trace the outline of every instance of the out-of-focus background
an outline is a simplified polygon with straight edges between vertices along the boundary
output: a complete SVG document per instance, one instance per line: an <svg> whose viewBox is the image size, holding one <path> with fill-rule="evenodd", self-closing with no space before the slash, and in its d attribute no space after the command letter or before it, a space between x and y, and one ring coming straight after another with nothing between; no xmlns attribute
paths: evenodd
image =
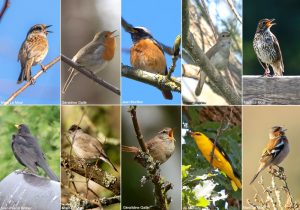
<svg viewBox="0 0 300 210"><path fill-rule="evenodd" d="M223 77L230 86L241 96L242 57L242 23L238 21L238 20L230 6L229 2L232 2L232 6L235 10L239 17L242 17L242 0L236 0L231 1L223 0L207 0L203 1L189 0L189 33L192 33L198 45L205 53L215 44L217 40L213 34L217 35L225 31L230 32L231 38L231 54L229 60L228 70L222 70L221 72ZM207 105L226 105L229 103L221 93L218 86L206 79L206 83L204 85L200 96L196 96L194 92L198 81L199 76L198 72L202 70L197 66L184 64L190 64L184 55L182 61L183 65L182 90L183 102L192 102L201 103ZM183 50L186 44L183 43Z"/></svg>
<svg viewBox="0 0 300 210"><path fill-rule="evenodd" d="M168 46L173 47L173 44L177 35L181 34L181 0L166 0L162 1L158 0L147 1L135 0L122 0L122 16L126 21L134 26L142 26L148 28L155 39ZM173 96L173 100L167 100L163 98L161 91L152 86L123 77L122 78L122 102L127 104L131 101L139 101L143 104L181 104L181 95L176 92L172 92ZM130 66L130 55L129 50L132 45L132 41L129 33L122 29L122 63ZM180 59L177 60L175 71L171 76L180 77L181 71ZM172 62L172 57L165 53L167 61L167 67L169 68Z"/></svg>
<svg viewBox="0 0 300 210"><path fill-rule="evenodd" d="M14 171L18 169L23 170L24 166L19 163L16 159L13 153L11 146L11 140L13 134L17 133L17 128L14 126L17 124L26 124L29 128L31 133L38 141L38 143L44 153L46 161L50 167L55 173L60 178L60 106L17 106L15 107L0 107L0 126L1 124L0 134L1 138L0 142L1 146L0 151L0 181L9 174ZM39 170L41 175L45 176L44 170Z"/></svg>
<svg viewBox="0 0 300 210"><path fill-rule="evenodd" d="M117 38L117 44L114 57L106 67L97 75L111 84L119 88L120 88L120 24L121 0L91 0L87 1L77 0L63 0L61 7L62 14L61 21L61 30L62 28L61 40L62 54L66 55L67 57L72 58L80 49L91 41L96 33L108 30L111 31L118 30L114 33L119 35ZM78 74L70 85L66 93L62 95L62 101L72 101L76 102L83 101L89 104L120 104L120 97L114 93L92 81L83 75ZM61 82L62 88L69 74L68 70L69 66L62 62L62 66L61 73L62 77Z"/></svg>
<svg viewBox="0 0 300 210"><path fill-rule="evenodd" d="M103 147L107 155L116 168L120 173L120 107L118 106L62 106L62 120L61 124L62 140L61 142L62 146L62 153L69 155L71 147L66 134L69 128L74 124L79 125L83 130L83 131L96 138L103 144ZM62 193L61 203L67 203L71 195L69 191L75 192L74 188L68 188L68 177L64 168L61 169ZM92 181L89 181L89 186L97 195L100 198L113 196L112 192L100 186ZM77 190L85 196L86 192L85 177L78 175L73 172L75 182ZM118 177L119 175L108 164L101 162L101 168ZM108 210L116 210L120 208L120 204L114 204L104 207ZM89 192L87 199L95 199L95 195Z"/></svg>
<svg viewBox="0 0 300 210"><path fill-rule="evenodd" d="M0 104L7 100L15 91L26 83L17 84L17 80L21 70L20 64L17 60L20 47L25 39L28 32L31 27L36 24L40 24L53 25L48 29L53 32L48 34L49 51L42 63L43 65L47 64L60 55L60 1L47 0L43 1L35 0L28 0L24 1L10 1L10 5L1 20L0 25L0 71L1 75L0 80ZM21 93L13 102L15 104L60 104L60 63L58 62L45 73L37 79L35 84L31 86ZM31 71L33 76L41 69L40 64L32 67ZM2 10L3 1L1 1L0 6Z"/></svg>
<svg viewBox="0 0 300 210"><path fill-rule="evenodd" d="M253 48L253 40L259 20L266 18L270 19L274 18L276 25L272 26L271 29L272 33L276 36L279 42L283 58L284 66L285 68L284 75L299 75L299 69L300 51L299 49L300 41L299 37L300 33L300 27L298 27L300 20L300 16L299 12L300 2L296 0L288 0L284 1L278 0L265 0L263 1L257 0L251 1L243 1L243 18L244 22L243 27L243 44L244 42L243 53L244 64L243 73L245 75L261 75L265 72L258 61Z"/></svg>
<svg viewBox="0 0 300 210"><path fill-rule="evenodd" d="M271 127L276 126L282 126L287 129L286 133L290 146L290 152L286 159L279 165L284 167L287 178L288 185L295 200L299 202L300 198L299 178L300 176L299 160L298 158L300 145L299 138L299 129L300 107L294 106L276 106L278 107L270 106L244 106L243 109L243 197L244 207L248 206L247 199L254 200L254 195L258 192L261 196L263 192L260 186L257 182L259 181L261 176L263 176L265 186L271 186L271 177L268 173L268 169L265 169L258 177L252 185L248 185L257 171L259 164L259 160L264 149L268 141L268 134ZM283 200L284 204L285 200Z"/></svg>
<svg viewBox="0 0 300 210"><path fill-rule="evenodd" d="M181 108L177 106L149 106L145 107L137 106L137 116L141 130L145 141L149 140L165 127L169 127L174 128L174 136L176 140L176 150L169 160L160 166L162 176L173 184L173 188L167 193L172 199L170 209L180 209L181 203L181 155L180 132ZM134 154L122 152L122 206L150 206L154 205L153 184L148 182L142 187L140 181L146 174L146 170L134 160ZM129 111L127 112L128 107L122 107L122 145L133 146L139 147Z"/></svg>

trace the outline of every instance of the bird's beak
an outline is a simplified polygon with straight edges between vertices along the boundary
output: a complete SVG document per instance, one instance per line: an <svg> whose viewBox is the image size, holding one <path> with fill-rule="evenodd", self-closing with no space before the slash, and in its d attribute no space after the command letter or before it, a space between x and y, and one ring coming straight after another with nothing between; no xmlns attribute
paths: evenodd
<svg viewBox="0 0 300 210"><path fill-rule="evenodd" d="M133 28L130 28L128 32L131 33L137 33L137 30Z"/></svg>
<svg viewBox="0 0 300 210"><path fill-rule="evenodd" d="M20 125L19 124L15 124L15 127L19 129Z"/></svg>
<svg viewBox="0 0 300 210"><path fill-rule="evenodd" d="M169 129L171 130L168 132L168 134L170 138L170 139L175 141L173 129Z"/></svg>
<svg viewBox="0 0 300 210"><path fill-rule="evenodd" d="M113 36L112 36L116 31L117 33L117 30L113 30L115 31L112 31L110 36L113 38L118 37L116 36L120 36L117 34Z"/></svg>
<svg viewBox="0 0 300 210"><path fill-rule="evenodd" d="M46 29L52 26L53 25L48 25L44 28ZM50 31L46 30L47 33L52 33L54 32Z"/></svg>
<svg viewBox="0 0 300 210"><path fill-rule="evenodd" d="M189 130L189 131L186 132L186 134L192 137L193 137L194 133L195 132L193 132Z"/></svg>
<svg viewBox="0 0 300 210"><path fill-rule="evenodd" d="M269 28L274 25L275 25L277 24L272 22L276 20L274 19L272 19L270 20L266 23L267 28L268 27Z"/></svg>

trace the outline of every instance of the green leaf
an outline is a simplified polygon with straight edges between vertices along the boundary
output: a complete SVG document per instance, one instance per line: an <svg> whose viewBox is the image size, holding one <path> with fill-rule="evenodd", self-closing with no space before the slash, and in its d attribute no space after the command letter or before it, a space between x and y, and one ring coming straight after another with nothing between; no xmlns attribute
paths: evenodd
<svg viewBox="0 0 300 210"><path fill-rule="evenodd" d="M197 200L196 206L203 207L207 207L210 203L211 202L202 196Z"/></svg>

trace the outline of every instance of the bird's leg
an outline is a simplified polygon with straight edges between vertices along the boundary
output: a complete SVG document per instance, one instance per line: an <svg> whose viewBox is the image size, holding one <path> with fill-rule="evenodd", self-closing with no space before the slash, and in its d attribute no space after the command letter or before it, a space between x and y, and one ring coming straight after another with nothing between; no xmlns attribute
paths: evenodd
<svg viewBox="0 0 300 210"><path fill-rule="evenodd" d="M31 85L34 85L35 84L35 80L32 76L29 81L30 81Z"/></svg>
<svg viewBox="0 0 300 210"><path fill-rule="evenodd" d="M260 58L259 60L258 58L259 62L265 71L263 75L263 77L271 77L270 73L269 66L267 63L265 67L262 62L261 63Z"/></svg>

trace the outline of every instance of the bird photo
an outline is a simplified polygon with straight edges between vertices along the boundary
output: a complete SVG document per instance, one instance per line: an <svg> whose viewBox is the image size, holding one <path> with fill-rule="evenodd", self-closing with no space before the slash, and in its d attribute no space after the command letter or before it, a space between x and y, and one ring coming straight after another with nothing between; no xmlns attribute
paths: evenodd
<svg viewBox="0 0 300 210"><path fill-rule="evenodd" d="M91 72L93 80L66 63L62 61L61 76L61 96L62 104L120 104L120 47L121 1L117 0L92 0L83 2L79 0L68 0L62 1L61 8L62 12L61 19L62 30L61 39L62 55L70 59L84 69ZM113 89L107 88L107 85Z"/></svg>
<svg viewBox="0 0 300 210"><path fill-rule="evenodd" d="M269 202L267 195L276 198L279 203L275 204L278 208L289 209L297 209L296 205L299 201L300 191L298 186L300 169L298 166L297 149L300 145L297 140L299 135L298 128L298 118L300 115L300 108L296 106L246 106L243 109L243 161L243 204L244 208L253 208L254 205L260 208L264 205L268 205L272 209L273 204ZM257 196L262 199L256 200ZM260 120L256 120L258 115Z"/></svg>
<svg viewBox="0 0 300 210"><path fill-rule="evenodd" d="M18 58L21 64L21 70L17 83L19 84L23 82L24 80L27 81L31 81L31 83L35 83L34 82L31 75L31 67L37 64L39 64L44 71L45 67L40 63L43 61L46 56L48 52L48 43L47 36L50 31L46 30L52 25L37 24L33 26L32 26L28 32L26 38L21 47L19 51Z"/></svg>
<svg viewBox="0 0 300 210"><path fill-rule="evenodd" d="M130 206L137 208L141 206L149 207L154 206L163 210L165 203L171 209L177 209L181 202L181 190L180 175L181 171L180 162L181 158L180 129L180 107L176 106L132 106L128 107L122 107L122 142L121 146L122 158L122 208L124 209ZM144 151L137 138L136 127L133 122L135 118L136 120L146 148L148 152ZM162 189L165 195L159 202L155 202L156 197ZM131 111L135 109L136 115ZM172 188L169 188L171 183ZM132 118L134 114L136 116Z"/></svg>
<svg viewBox="0 0 300 210"><path fill-rule="evenodd" d="M120 209L120 175L121 171L120 166L120 107L116 106L62 106L62 122L61 127L62 131L61 174L62 191L61 198L61 206L68 206L73 202L74 196L79 200L84 199L89 203L93 203L95 208ZM83 203L78 203L78 207L86 209L87 205ZM101 199L101 202L95 204L95 200Z"/></svg>
<svg viewBox="0 0 300 210"><path fill-rule="evenodd" d="M218 208L223 209L227 207L235 209L241 209L241 193L243 188L241 172L242 171L241 144L242 140L241 135L241 107L236 106L228 107L206 106L194 106L192 107L184 106L182 110L183 121L182 126L182 153L182 203L183 209L190 209L195 207L210 208Z"/></svg>
<svg viewBox="0 0 300 210"><path fill-rule="evenodd" d="M181 18L180 8L181 2L177 0L175 1L168 0L160 3L159 8L156 1L143 1L143 7L148 9L140 9L141 2L137 0L126 0L122 2L122 28L121 32L122 46L122 103L127 104L174 104L180 104L181 100L180 92L181 86L180 78L181 72L180 60L173 48L177 36L181 34ZM173 11L168 15L166 11ZM155 10L155 15L152 14Z"/></svg>

